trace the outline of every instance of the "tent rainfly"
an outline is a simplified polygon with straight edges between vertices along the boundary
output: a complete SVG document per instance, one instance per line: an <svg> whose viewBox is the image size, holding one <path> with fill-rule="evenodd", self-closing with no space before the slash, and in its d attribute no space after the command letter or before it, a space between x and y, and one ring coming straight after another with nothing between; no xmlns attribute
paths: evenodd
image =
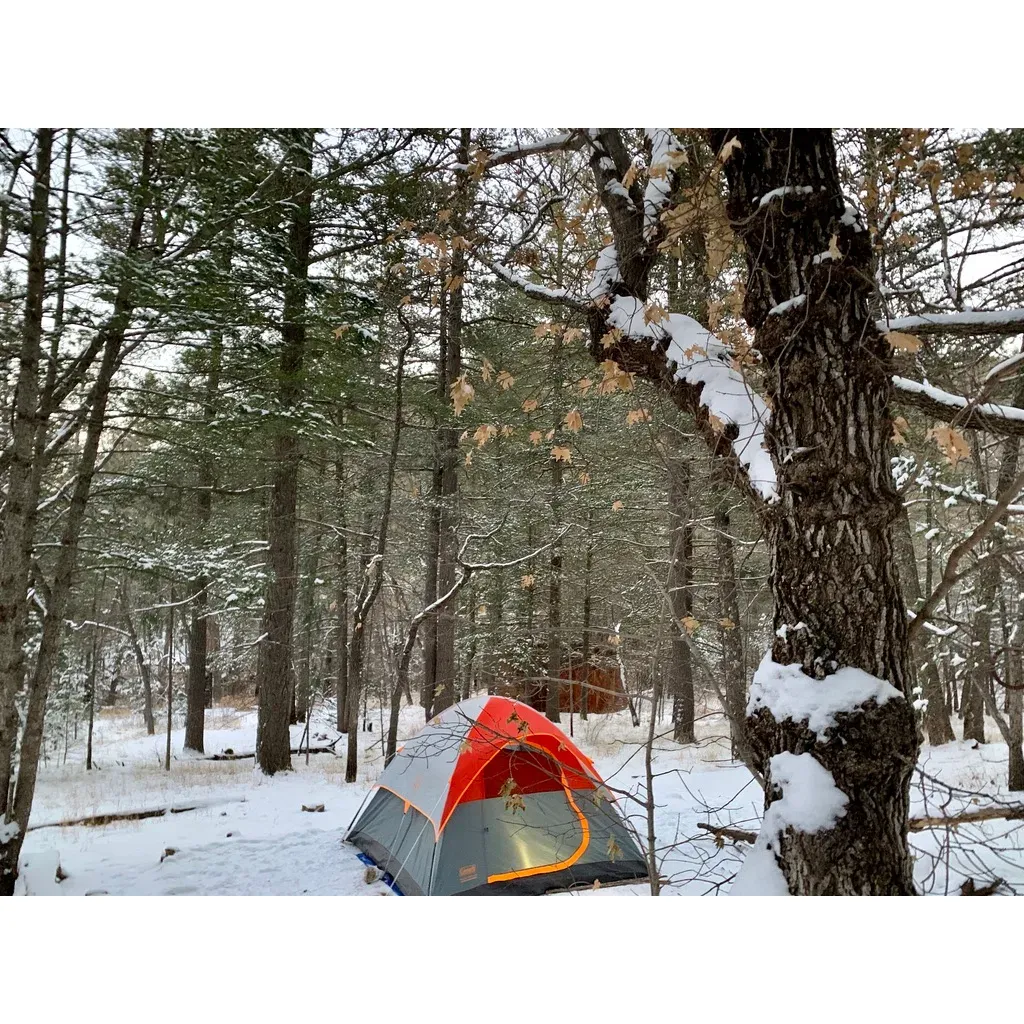
<svg viewBox="0 0 1024 1024"><path fill-rule="evenodd" d="M407 895L537 895L556 889L648 878L647 864L594 765L557 726L525 704L499 695L466 700L445 710L402 747L380 777L376 790L345 838L392 878L400 892Z"/></svg>

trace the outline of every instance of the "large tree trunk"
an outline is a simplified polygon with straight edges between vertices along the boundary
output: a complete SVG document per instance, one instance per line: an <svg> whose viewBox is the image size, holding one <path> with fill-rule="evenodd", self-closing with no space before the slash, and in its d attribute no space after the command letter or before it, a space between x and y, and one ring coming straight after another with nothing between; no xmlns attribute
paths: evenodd
<svg viewBox="0 0 1024 1024"><path fill-rule="evenodd" d="M291 666L296 587L298 477L301 455L297 436L291 425L281 424L274 446L271 506L268 519L268 579L255 682L260 693L256 745L256 764L266 775L291 768L289 725L291 697ZM291 192L289 239L285 266L284 299L281 330L282 342L278 399L283 414L295 406L301 395L301 374L306 344L306 305L309 263L312 246L312 152L315 132L304 128L290 130Z"/></svg>
<svg viewBox="0 0 1024 1024"><path fill-rule="evenodd" d="M715 152L726 150L730 221L746 245L748 278L744 311L765 362L772 417L768 440L778 475L779 500L766 515L776 632L771 652L774 663L803 669L792 682L809 704L835 673L851 666L892 685L898 693L874 686L884 702L853 700L831 727L812 732L805 716L775 715L767 686L747 724L751 751L766 780L766 819L785 823L754 852L773 859L790 894L914 894L912 864L907 844L909 781L918 754L918 737L910 701L907 620L894 548L893 525L902 508L889 465L891 375L889 345L874 325L867 303L872 286L869 238L852 211L845 211L830 130L710 130ZM802 828L787 824L786 809L806 797L817 807L816 821ZM824 258L831 245L840 247L841 260ZM801 778L814 780L820 788L800 790ZM780 798L783 810L768 817Z"/></svg>
<svg viewBox="0 0 1024 1024"><path fill-rule="evenodd" d="M670 692L672 696L673 738L680 743L691 743L695 741L694 721L695 707L692 657L689 645L680 631L691 629L692 607L691 575L693 552L693 532L690 514L690 464L685 458L672 455L669 459L669 536L670 550L669 599L672 618L670 672Z"/></svg>

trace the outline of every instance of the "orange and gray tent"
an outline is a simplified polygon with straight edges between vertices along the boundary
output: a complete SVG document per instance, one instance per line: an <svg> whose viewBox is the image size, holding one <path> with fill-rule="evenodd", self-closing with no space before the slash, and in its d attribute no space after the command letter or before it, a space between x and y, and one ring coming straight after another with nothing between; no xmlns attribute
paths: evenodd
<svg viewBox="0 0 1024 1024"><path fill-rule="evenodd" d="M402 747L380 777L377 788L346 837L406 895L527 895L591 884L647 879L649 869L614 800L592 763L556 725L525 704L506 697L488 696L464 701L445 710Z"/></svg>

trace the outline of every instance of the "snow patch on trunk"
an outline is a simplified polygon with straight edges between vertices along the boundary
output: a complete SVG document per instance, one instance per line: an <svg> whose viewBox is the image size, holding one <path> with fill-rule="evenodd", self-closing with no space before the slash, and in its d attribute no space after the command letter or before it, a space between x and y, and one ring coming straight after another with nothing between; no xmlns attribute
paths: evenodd
<svg viewBox="0 0 1024 1024"><path fill-rule="evenodd" d="M848 799L836 785L831 773L810 754L783 752L770 758L770 785L782 793L767 808L757 840L736 876L730 895L789 895L788 887L777 859L782 835L788 830L809 834L830 828L845 815Z"/></svg>
<svg viewBox="0 0 1024 1024"><path fill-rule="evenodd" d="M836 725L836 714L855 712L871 699L880 705L891 699L903 699L902 694L892 685L857 668L846 666L821 681L806 675L798 664L783 665L775 663L769 651L762 660L751 683L747 707L748 717L764 706L771 712L776 721L806 722L808 729L821 737L826 730Z"/></svg>

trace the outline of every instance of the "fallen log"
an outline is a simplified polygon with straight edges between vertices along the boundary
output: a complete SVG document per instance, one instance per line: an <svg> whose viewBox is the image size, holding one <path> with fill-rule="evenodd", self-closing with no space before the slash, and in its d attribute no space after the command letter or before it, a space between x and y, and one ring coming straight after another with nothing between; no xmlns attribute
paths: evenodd
<svg viewBox="0 0 1024 1024"><path fill-rule="evenodd" d="M908 819L908 831L912 833L925 831L932 828L955 828L964 825L993 820L1024 820L1024 805L1005 805L964 812L960 814L917 817ZM758 833L705 823L697 823L697 828L712 834L720 846L726 839L753 844L757 838Z"/></svg>
<svg viewBox="0 0 1024 1024"><path fill-rule="evenodd" d="M226 761L250 759L255 759L255 752L239 753L232 752L209 755L199 759L203 760L218 761ZM292 748L289 754L296 755L331 753L335 753L333 745L329 746L312 748L307 751L305 748Z"/></svg>
<svg viewBox="0 0 1024 1024"><path fill-rule="evenodd" d="M114 812L52 822L30 825L26 831L31 831L46 828L57 828L81 826L102 826L117 821L140 820L161 817L170 814L177 814L197 810L201 806L208 806L196 804L188 806L176 806L153 809L121 812Z"/></svg>
<svg viewBox="0 0 1024 1024"><path fill-rule="evenodd" d="M984 808L976 811L972 811L950 816L939 816L911 818L908 823L908 831L913 832L923 831L930 828L943 827L955 828L962 825L991 820L1024 820L1024 805L1010 805L1001 807Z"/></svg>

